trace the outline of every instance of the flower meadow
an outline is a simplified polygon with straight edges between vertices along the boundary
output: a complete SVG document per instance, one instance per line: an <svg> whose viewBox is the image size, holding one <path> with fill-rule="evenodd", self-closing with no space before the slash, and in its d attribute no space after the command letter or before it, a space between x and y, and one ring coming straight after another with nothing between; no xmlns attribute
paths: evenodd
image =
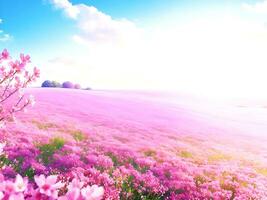
<svg viewBox="0 0 267 200"><path fill-rule="evenodd" d="M37 88L25 89L25 80L35 80L39 75L39 71L36 67L30 76L25 68L31 59L27 56L21 55L20 61L10 62L10 57L6 49L1 55L1 64L11 67L2 69L1 78L15 74L9 85L3 84L2 90L9 86L6 93L10 94L16 90L8 105L2 104L1 116L5 125L0 131L0 199L31 199L110 200L126 199L135 200L200 200L205 199L210 200L256 200L267 199L267 183L266 140L264 136L253 137L249 134L255 130L260 133L267 130L267 126L264 119L253 116L253 120L258 119L258 124L249 117L244 118L246 111L235 108L233 112L225 113L225 107L210 107L200 101L189 99L183 96L179 96L179 104L176 103L176 98L165 94L121 91L104 91L66 90L59 88ZM36 104L32 107L28 106L33 103L31 95L35 96ZM19 112L13 112L14 104L18 107ZM214 115L214 111L224 113L221 115ZM20 74L20 79L16 78L16 74ZM260 114L267 112L261 109ZM23 98L17 105L18 99ZM1 98L6 99L6 94ZM24 93L19 92L23 88ZM23 112L27 106L27 112Z"/></svg>

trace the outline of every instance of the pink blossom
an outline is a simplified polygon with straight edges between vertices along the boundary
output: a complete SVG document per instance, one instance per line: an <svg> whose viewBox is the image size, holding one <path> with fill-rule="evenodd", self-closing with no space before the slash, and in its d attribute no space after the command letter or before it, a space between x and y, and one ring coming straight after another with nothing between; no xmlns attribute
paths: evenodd
<svg viewBox="0 0 267 200"><path fill-rule="evenodd" d="M43 194L44 194L50 197L57 198L58 193L57 189L61 188L64 185L60 182L57 182L57 176L55 175L51 175L46 178L45 177L44 175L39 175L41 176L35 176L34 179L36 183L39 188L40 193Z"/></svg>
<svg viewBox="0 0 267 200"><path fill-rule="evenodd" d="M27 179L24 179L20 176L22 175L17 174L16 179L14 184L14 188L15 192L21 192L25 191L27 187L28 181Z"/></svg>
<svg viewBox="0 0 267 200"><path fill-rule="evenodd" d="M4 143L0 143L0 155L2 155L4 150L4 147L7 145Z"/></svg>
<svg viewBox="0 0 267 200"><path fill-rule="evenodd" d="M20 54L20 58L22 63L29 63L30 61L30 56L28 55L25 56L24 54Z"/></svg>
<svg viewBox="0 0 267 200"><path fill-rule="evenodd" d="M80 199L80 189L78 188L72 188L68 190L68 191L64 196L60 197L59 196L59 200L76 200Z"/></svg>
<svg viewBox="0 0 267 200"><path fill-rule="evenodd" d="M8 53L7 49L4 49L1 54L0 60L1 59L6 60L10 58L9 51Z"/></svg>
<svg viewBox="0 0 267 200"><path fill-rule="evenodd" d="M99 200L103 199L104 192L104 188L102 187L96 186L98 185L94 185L92 186L88 186L84 188L82 188L81 193L84 199L87 200Z"/></svg>
<svg viewBox="0 0 267 200"><path fill-rule="evenodd" d="M36 67L34 67L34 77L38 78L39 76L40 78L40 70Z"/></svg>
<svg viewBox="0 0 267 200"><path fill-rule="evenodd" d="M20 111L24 111L28 105L34 105L35 102L32 96L30 96L27 98L19 91L23 88L25 88L34 81L40 76L40 71L35 67L32 72L27 70L27 65L30 61L30 56L22 54L20 56L20 61L16 60L14 61L10 60L9 63L5 62L1 63L4 65L0 69L0 128L2 129L6 127L6 123L14 120L14 115ZM4 49L1 55L0 60L6 60L10 58L8 51ZM24 70L24 77L20 74Z"/></svg>
<svg viewBox="0 0 267 200"><path fill-rule="evenodd" d="M16 193L18 194L15 193L13 194L11 194L8 199L9 200L24 200L25 199L23 194L21 193Z"/></svg>
<svg viewBox="0 0 267 200"><path fill-rule="evenodd" d="M32 106L34 106L35 102L34 96L32 95L30 95L28 99L29 104Z"/></svg>

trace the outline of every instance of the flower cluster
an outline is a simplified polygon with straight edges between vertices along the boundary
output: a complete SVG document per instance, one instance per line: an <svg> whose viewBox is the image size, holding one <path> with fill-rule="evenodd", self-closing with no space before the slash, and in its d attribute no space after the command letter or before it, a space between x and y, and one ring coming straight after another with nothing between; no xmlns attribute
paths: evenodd
<svg viewBox="0 0 267 200"><path fill-rule="evenodd" d="M67 200L99 200L103 199L104 191L103 187L100 187L96 185L88 185L88 182L86 182L86 179L80 180L78 178L74 178L71 182L60 181L58 175L50 175L46 177L42 174L33 176L33 181L30 182L27 177L23 177L18 173L13 181L10 177L6 180L3 173L5 169L6 165L3 165L0 174L0 199L16 200L33 199L33 200L40 199L47 199L54 200L52 199ZM6 145L2 143L0 145L0 152L3 157L3 147ZM65 188L68 190L63 194L59 194L61 189Z"/></svg>
<svg viewBox="0 0 267 200"><path fill-rule="evenodd" d="M30 56L28 55L21 54L19 60L12 60L8 52L5 48L0 55L0 127L4 128L6 121L10 121L14 120L14 114L25 109L29 105L34 105L34 100L33 96L26 97L24 93L24 88L25 88L34 81L40 76L40 71L35 66L32 72L26 70L27 65L31 62L30 60ZM12 99L12 101L9 100Z"/></svg>
<svg viewBox="0 0 267 200"><path fill-rule="evenodd" d="M101 145L95 145L85 141L74 142L69 141L59 145L59 139L51 139L47 142L36 146L32 145L26 141L20 141L22 147L25 142L27 145L17 150L17 145L11 146L12 139L6 141L5 154L2 153L1 160L8 164L2 170L2 176L7 177L8 181L3 183L1 187L3 195L19 195L23 194L24 198L43 199L49 198L65 200L69 199L76 200L88 199L93 200L109 199L113 200L126 199L167 199L171 200L196 199L213 199L217 200L230 199L264 199L267 194L266 190L267 178L258 174L250 168L223 163L210 164L206 163L196 163L190 162L178 157L174 158L163 154L156 157L149 155L143 156L130 150L123 149ZM17 188L24 189L26 184L27 186L25 190L18 192ZM48 162L43 160L45 156L49 157ZM21 178L18 172L23 176L30 178ZM23 162L20 158L26 158Z"/></svg>

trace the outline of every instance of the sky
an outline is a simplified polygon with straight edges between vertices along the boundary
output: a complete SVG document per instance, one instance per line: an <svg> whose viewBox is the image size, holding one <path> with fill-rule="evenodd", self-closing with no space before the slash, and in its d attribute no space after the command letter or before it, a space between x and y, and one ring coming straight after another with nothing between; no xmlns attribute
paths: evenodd
<svg viewBox="0 0 267 200"><path fill-rule="evenodd" d="M61 82L69 80L75 83L79 83L84 87L90 87L98 89L165 90L207 96L220 97L267 97L266 89L267 83L267 61L266 57L267 47L267 0L221 0L216 1L208 0L124 0L0 0L0 49L6 48L12 53L13 57L23 52L31 55L33 63L41 69L41 78L36 85L40 85L43 80L55 80Z"/></svg>

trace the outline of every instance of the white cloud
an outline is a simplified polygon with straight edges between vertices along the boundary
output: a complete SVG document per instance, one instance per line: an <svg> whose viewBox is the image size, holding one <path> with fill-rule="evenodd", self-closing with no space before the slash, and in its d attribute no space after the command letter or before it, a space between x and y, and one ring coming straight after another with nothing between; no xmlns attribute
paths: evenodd
<svg viewBox="0 0 267 200"><path fill-rule="evenodd" d="M4 30L0 30L0 42L4 42L9 41L12 37L8 34L3 31ZM0 17L0 25L3 21Z"/></svg>
<svg viewBox="0 0 267 200"><path fill-rule="evenodd" d="M1 34L0 32L0 42L5 42L10 40L11 38L12 37L8 34Z"/></svg>
<svg viewBox="0 0 267 200"><path fill-rule="evenodd" d="M71 18L75 19L79 13L79 9L77 7L72 5L68 0L51 0L51 1L55 6L55 7L59 9L63 9L66 15Z"/></svg>
<svg viewBox="0 0 267 200"><path fill-rule="evenodd" d="M103 44L122 45L127 42L132 41L139 35L140 31L135 25L134 23L128 20L124 19L112 19L112 17L100 11L96 8L92 6L88 6L84 4L73 4L67 0L52 0L52 2L56 8L63 9L64 13L69 17L75 20L79 29L79 33L73 36L73 40L86 45Z"/></svg>
<svg viewBox="0 0 267 200"><path fill-rule="evenodd" d="M156 27L140 31L133 22L126 20L116 20L93 7L82 4L74 5L66 0L53 0L55 6L64 10L65 14L76 21L80 31L72 37L75 42L70 52L65 52L43 65L48 69L46 76L51 76L55 79L61 77L59 81L70 80L74 82L78 80L84 86L103 89L145 89L174 90L213 96L260 96L265 94L265 87L267 83L265 76L267 72L266 67L267 63L265 52L267 52L267 30L261 23L225 13L214 16L198 15L194 18L179 21L175 18L171 18L167 25L158 23ZM78 10L74 16L66 11L74 9Z"/></svg>
<svg viewBox="0 0 267 200"><path fill-rule="evenodd" d="M243 3L242 6L242 7L244 10L252 13L267 14L267 1L265 0L264 1L258 2L254 4Z"/></svg>

